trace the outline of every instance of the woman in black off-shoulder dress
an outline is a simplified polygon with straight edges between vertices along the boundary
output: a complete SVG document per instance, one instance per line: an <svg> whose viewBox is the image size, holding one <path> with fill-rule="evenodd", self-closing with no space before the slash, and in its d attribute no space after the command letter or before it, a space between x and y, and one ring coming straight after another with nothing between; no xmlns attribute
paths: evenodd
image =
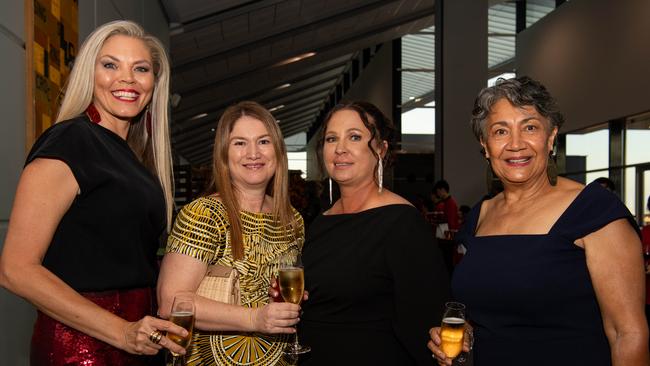
<svg viewBox="0 0 650 366"><path fill-rule="evenodd" d="M341 196L328 211L317 217L309 229L303 251L306 288L309 292L309 300L303 303L304 312L299 327L300 343L311 346L311 352L301 357L300 365L433 365L434 361L426 347L428 324L440 321L444 302L448 297L449 285L446 270L431 230L417 210L404 199L382 187L382 166L389 161L393 150L392 139L393 128L389 120L373 105L361 101L336 106L326 119L320 146L324 164L331 178L340 188Z"/></svg>

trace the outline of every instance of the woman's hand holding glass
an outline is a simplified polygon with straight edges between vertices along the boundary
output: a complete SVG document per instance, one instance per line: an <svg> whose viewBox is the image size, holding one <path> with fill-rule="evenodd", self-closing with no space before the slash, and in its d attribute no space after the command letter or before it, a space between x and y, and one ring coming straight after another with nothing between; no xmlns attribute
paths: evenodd
<svg viewBox="0 0 650 366"><path fill-rule="evenodd" d="M304 288L304 271L299 253L288 253L278 258L278 277L279 291L282 298L286 303L299 304L305 299ZM285 353L291 355L297 355L309 352L312 349L308 346L299 345L297 330L296 328L295 342L286 348Z"/></svg>
<svg viewBox="0 0 650 366"><path fill-rule="evenodd" d="M430 330L430 340L427 347L433 352L433 356L438 360L439 365L444 365L451 366L454 360L460 364L465 363L465 355L461 352L470 352L473 341L472 328L465 320L465 307L462 303L450 302L446 304L441 327L435 327Z"/></svg>
<svg viewBox="0 0 650 366"><path fill-rule="evenodd" d="M262 307L251 309L251 323L252 331L268 334L291 333L296 332L294 327L299 321L300 308L297 304L272 302Z"/></svg>
<svg viewBox="0 0 650 366"><path fill-rule="evenodd" d="M182 336L171 333L167 333L167 337L184 349L187 350L191 342L194 325L195 315L195 311L194 298L192 293L179 293L174 298L171 311L170 321L183 328L187 331L187 336ZM184 365L184 359L183 355L172 351L171 354L173 358L172 365Z"/></svg>
<svg viewBox="0 0 650 366"><path fill-rule="evenodd" d="M157 343L151 342L150 335L155 331L172 333L184 335L188 333L184 329L168 321L150 316L147 316L135 322L131 322L127 324L124 330L124 344L121 348L130 353L137 354L154 355L163 347L175 352L184 352L183 348L172 342L166 337L162 337Z"/></svg>

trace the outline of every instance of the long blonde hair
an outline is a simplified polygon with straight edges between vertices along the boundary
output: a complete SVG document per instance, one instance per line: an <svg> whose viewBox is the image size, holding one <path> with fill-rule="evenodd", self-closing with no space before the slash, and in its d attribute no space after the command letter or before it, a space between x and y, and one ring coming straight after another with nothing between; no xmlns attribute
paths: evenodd
<svg viewBox="0 0 650 366"><path fill-rule="evenodd" d="M153 36L146 33L140 25L131 21L120 20L107 23L99 27L89 35L79 50L72 70L64 90L64 96L56 119L56 123L76 117L82 114L93 100L93 95L95 75L95 66L98 55L106 40L115 35L122 35L138 39L145 43L151 53L155 78L154 92L148 108L151 115L151 134L147 130L145 121L146 113L142 113L141 120L130 124L127 139L128 144L147 168L158 177L165 197L167 215L167 231L170 227L173 207L174 208L171 151L169 133L168 106L169 98L170 66L165 48L159 40Z"/></svg>
<svg viewBox="0 0 650 366"><path fill-rule="evenodd" d="M271 183L267 187L267 192L272 198L273 213L287 233L295 238L299 236L299 229L290 203L288 191L288 167L287 152L283 137L277 122L270 112L258 103L250 101L243 101L227 108L224 112L219 121L215 136L213 155L213 165L211 190L217 192L227 211L230 228L231 248L234 259L243 259L243 248L242 225L239 214L240 208L229 168L229 139L235 124L241 117L248 116L261 121L266 128L271 138L277 162L277 167Z"/></svg>

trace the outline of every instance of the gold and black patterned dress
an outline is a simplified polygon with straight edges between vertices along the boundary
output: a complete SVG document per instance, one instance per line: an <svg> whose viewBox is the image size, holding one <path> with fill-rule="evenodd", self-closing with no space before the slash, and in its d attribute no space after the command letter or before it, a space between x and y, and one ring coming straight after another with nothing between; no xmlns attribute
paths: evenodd
<svg viewBox="0 0 650 366"><path fill-rule="evenodd" d="M261 307L268 303L268 291L270 280L276 272L274 259L283 253L300 250L304 241L304 232L303 221L298 212L294 210L295 219L299 222L299 234L297 238L286 227L282 227L272 214L240 211L244 248L244 259L237 261L233 259L228 231L229 227L226 209L222 202L213 196L200 198L184 206L177 218L168 240L166 252L180 253L200 260L209 265L218 263L236 268L240 275L241 305L248 307ZM192 344L186 358L188 365L268 366L269 365L289 365L282 352L293 337L289 335L274 335L228 332L208 332L195 329Z"/></svg>

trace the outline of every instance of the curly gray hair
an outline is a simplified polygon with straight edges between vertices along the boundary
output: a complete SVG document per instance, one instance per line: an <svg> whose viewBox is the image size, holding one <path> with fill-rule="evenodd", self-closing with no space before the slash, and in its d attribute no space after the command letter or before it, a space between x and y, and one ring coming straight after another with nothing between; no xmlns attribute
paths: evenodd
<svg viewBox="0 0 650 366"><path fill-rule="evenodd" d="M555 100L541 83L526 76L521 76L513 79L498 79L494 86L482 89L476 98L472 112L471 124L472 130L476 138L480 141L486 139L485 123L490 112L495 103L500 99L505 98L516 107L533 106L539 114L548 119L551 123L551 128L557 127L559 129L564 122L564 118L559 109Z"/></svg>

